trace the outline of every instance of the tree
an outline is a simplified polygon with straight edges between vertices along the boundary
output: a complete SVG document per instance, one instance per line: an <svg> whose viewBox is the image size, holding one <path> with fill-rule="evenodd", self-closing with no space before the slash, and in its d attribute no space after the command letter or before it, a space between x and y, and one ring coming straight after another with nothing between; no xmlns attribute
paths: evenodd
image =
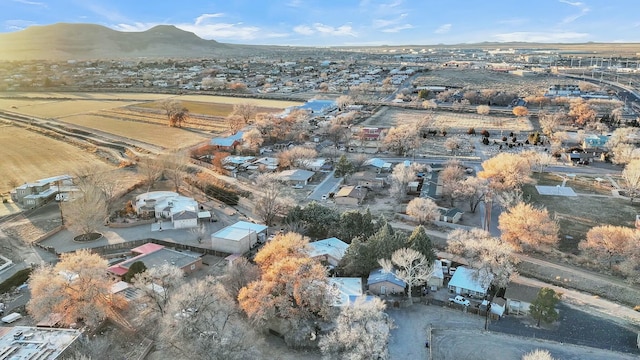
<svg viewBox="0 0 640 360"><path fill-rule="evenodd" d="M451 232L448 242L447 251L465 258L469 261L472 268L475 269L474 276L487 287L492 284L498 287L506 287L512 277L516 272L516 265L519 261L514 254L515 250L512 245L498 238L492 236L489 232L475 228L470 230L457 229Z"/></svg>
<svg viewBox="0 0 640 360"><path fill-rule="evenodd" d="M482 202L489 191L487 181L477 177L469 177L458 183L452 194L453 198L464 200L468 202L471 212L475 213L478 205Z"/></svg>
<svg viewBox="0 0 640 360"><path fill-rule="evenodd" d="M263 144L264 140L263 136L258 129L253 128L243 133L243 144L247 147L253 151L257 151L259 147Z"/></svg>
<svg viewBox="0 0 640 360"><path fill-rule="evenodd" d="M453 154L460 148L463 142L461 138L454 136L448 138L447 139L444 144L444 147L448 150Z"/></svg>
<svg viewBox="0 0 640 360"><path fill-rule="evenodd" d="M107 214L111 214L116 198L116 193L119 189L120 185L120 181L119 174L114 171L110 170L105 171L101 168L95 165L91 165L80 169L74 174L75 185L82 191L86 189L94 188L102 193L107 210ZM57 186L61 186L61 182L58 182Z"/></svg>
<svg viewBox="0 0 640 360"><path fill-rule="evenodd" d="M425 228L421 225L416 227L415 227L413 231L409 237L407 243L410 248L419 252L431 263L436 259L436 255L434 249L433 243L427 234Z"/></svg>
<svg viewBox="0 0 640 360"><path fill-rule="evenodd" d="M256 255L254 260L260 269L260 279L252 282L240 290L238 297L239 305L251 320L260 325L264 325L271 320L278 319L288 321L292 324L311 319L319 319L328 317L329 301L325 267L318 260L309 257L306 250L308 239L296 233L288 233L276 237L265 244Z"/></svg>
<svg viewBox="0 0 640 360"><path fill-rule="evenodd" d="M539 113L539 121L543 132L548 138L552 138L558 128L561 124L566 118L566 113L562 112L551 113L551 114L545 112L543 113Z"/></svg>
<svg viewBox="0 0 640 360"><path fill-rule="evenodd" d="M631 203L637 197L640 192L640 159L634 159L626 165L622 173L622 177L624 181L623 186L627 193L626 195L631 199Z"/></svg>
<svg viewBox="0 0 640 360"><path fill-rule="evenodd" d="M455 160L449 160L446 164L445 168L440 172L439 177L442 181L442 190L441 194L445 199L449 199L450 205L452 207L454 206L454 202L457 189L459 189L461 183L465 178L465 173L463 169L462 165L459 161Z"/></svg>
<svg viewBox="0 0 640 360"><path fill-rule="evenodd" d="M535 350L524 355L523 354L522 360L555 360L547 350L535 349L537 350Z"/></svg>
<svg viewBox="0 0 640 360"><path fill-rule="evenodd" d="M209 276L204 279L185 284L172 295L167 307L167 313L162 319L162 330L160 334L158 344L164 345L164 352L177 358L191 358L217 360L258 358L259 354L255 346L256 334L247 324L233 301L228 295L221 284L213 276Z"/></svg>
<svg viewBox="0 0 640 360"><path fill-rule="evenodd" d="M243 128L246 124L244 119L242 116L232 113L228 115L227 115L225 119L225 124L226 122L227 128L233 133L231 134L235 134Z"/></svg>
<svg viewBox="0 0 640 360"><path fill-rule="evenodd" d="M287 213L288 209L292 206L293 202L290 198L284 196L284 189L278 178L277 174L268 173L259 175L256 179L256 186L262 190L259 194L254 194L258 197L254 202L254 211L267 226L271 226L273 222L278 215L283 215Z"/></svg>
<svg viewBox="0 0 640 360"><path fill-rule="evenodd" d="M486 105L478 105L476 108L476 112L483 117L489 114L491 109L490 110L490 106Z"/></svg>
<svg viewBox="0 0 640 360"><path fill-rule="evenodd" d="M390 330L394 327L393 321L385 311L386 305L380 298L365 301L360 299L351 305L342 307L336 321L336 327L331 332L320 339L319 346L324 359L342 359L361 360L376 359L383 360L390 359L387 348L390 336Z"/></svg>
<svg viewBox="0 0 640 360"><path fill-rule="evenodd" d="M590 124L596 119L597 113L593 109L588 102L581 98L576 98L571 100L570 105L570 110L568 115L573 118L574 122L579 125L585 125Z"/></svg>
<svg viewBox="0 0 640 360"><path fill-rule="evenodd" d="M531 170L529 163L519 155L508 153L499 153L499 154L487 160L482 163L483 170L478 173L478 177L489 181L489 185L493 190L500 191L509 190L519 188L526 183L534 181L530 178Z"/></svg>
<svg viewBox="0 0 640 360"><path fill-rule="evenodd" d="M513 114L517 117L524 117L528 115L529 113L527 107L523 106L517 106L512 109Z"/></svg>
<svg viewBox="0 0 640 360"><path fill-rule="evenodd" d="M182 102L174 99L166 99L161 102L161 107L165 112L167 117L168 123L170 127L181 127L183 122L188 118L189 110L183 106Z"/></svg>
<svg viewBox="0 0 640 360"><path fill-rule="evenodd" d="M406 197L407 193L407 187L408 183L414 180L416 176L417 172L422 171L423 167L421 164L414 163L407 167L403 164L399 164L394 167L392 172L390 176L391 187L390 192L393 197L400 201Z"/></svg>
<svg viewBox="0 0 640 360"><path fill-rule="evenodd" d="M559 228L557 223L549 217L548 211L544 208L538 209L529 204L521 202L501 214L499 218L499 228L502 233L501 238L512 245L517 250L522 250L523 245L530 248L540 250L547 250L548 247L555 246L558 241L558 234Z"/></svg>
<svg viewBox="0 0 640 360"><path fill-rule="evenodd" d="M408 124L403 124L389 129L383 140L383 144L387 146L392 151L399 155L403 155L410 149L414 149L418 143L418 135L413 125Z"/></svg>
<svg viewBox="0 0 640 360"><path fill-rule="evenodd" d="M556 293L552 288L542 288L539 292L537 296L530 305L529 313L537 322L537 326L539 327L541 322L550 323L558 319L558 314L555 307L560 300L562 295L561 293Z"/></svg>
<svg viewBox="0 0 640 360"><path fill-rule="evenodd" d="M137 163L138 167L138 172L142 174L147 184L147 192L149 191L155 182L162 172L162 166L160 161L156 158L149 156L139 158Z"/></svg>
<svg viewBox="0 0 640 360"><path fill-rule="evenodd" d="M254 118L257 112L257 107L250 103L242 103L238 104L234 104L232 113L241 117L244 123L245 124L249 123L252 118Z"/></svg>
<svg viewBox="0 0 640 360"><path fill-rule="evenodd" d="M136 328L140 330L145 329L147 335L153 337L157 335L158 329L154 326L168 313L168 304L170 299L181 287L184 283L184 272L179 268L173 265L167 264L163 264L159 266L152 267L143 272L136 274L133 279L133 284L140 296L135 300L141 305L133 310L136 312L132 316Z"/></svg>
<svg viewBox="0 0 640 360"><path fill-rule="evenodd" d="M108 214L106 201L103 193L96 186L86 186L82 189L82 193L77 197L73 196L67 201L61 203L61 208L64 214L67 226L70 230L78 235L88 235L95 232L98 227L104 224Z"/></svg>
<svg viewBox="0 0 640 360"><path fill-rule="evenodd" d="M364 213L362 213L356 210L346 211L340 214L340 218L336 225L337 225L337 229L335 229L335 236L347 243L351 243L352 239L357 237L368 238L378 230L378 227L373 218L368 208Z"/></svg>
<svg viewBox="0 0 640 360"><path fill-rule="evenodd" d="M353 165L351 163L347 158L345 155L342 155L338 161L335 167L335 175L338 177L346 177L352 174L354 171Z"/></svg>
<svg viewBox="0 0 640 360"><path fill-rule="evenodd" d="M314 149L302 146L297 146L283 151L278 154L279 163L279 167L285 169L291 167L299 167L303 168L308 167L311 163L317 156L317 151Z"/></svg>
<svg viewBox="0 0 640 360"><path fill-rule="evenodd" d="M409 304L412 305L412 288L426 283L433 275L435 270L432 263L422 254L418 251L408 248L402 248L397 250L392 254L391 259L379 259L379 263L385 273L394 273L397 278L403 281L407 284L407 291Z"/></svg>
<svg viewBox="0 0 640 360"><path fill-rule="evenodd" d="M346 109L349 105L353 104L353 100L350 96L346 95L342 95L336 99L336 103L338 107L338 109L342 111Z"/></svg>
<svg viewBox="0 0 640 360"><path fill-rule="evenodd" d="M167 179L172 183L174 187L174 191L178 191L183 181L187 167L189 163L189 158L185 153L181 152L172 152L162 155L161 161L162 172Z"/></svg>
<svg viewBox="0 0 640 360"><path fill-rule="evenodd" d="M101 321L108 317L128 327L127 321L119 315L118 311L125 308L126 302L121 296L112 294L111 289L112 282L107 275L107 261L96 254L92 253L88 250L79 250L74 253L66 253L62 254L59 262L54 266L45 265L35 269L31 275L29 282L31 297L27 305L27 310L33 318L40 319L53 313L58 314L62 324L67 325L81 321L91 327L99 325Z"/></svg>
<svg viewBox="0 0 640 360"><path fill-rule="evenodd" d="M624 256L630 249L630 245L635 243L634 239L638 236L635 230L627 227L608 225L603 225L591 228L587 233L586 239L581 241L578 245L580 249L593 256L598 259L607 261L610 269L614 258Z"/></svg>
<svg viewBox="0 0 640 360"><path fill-rule="evenodd" d="M406 213L417 221L419 224L424 225L432 222L439 218L439 212L438 207L434 201L430 199L417 197L410 201L407 206Z"/></svg>
<svg viewBox="0 0 640 360"><path fill-rule="evenodd" d="M260 272L257 266L249 261L244 257L241 257L234 260L230 266L228 266L222 282L227 292L233 299L237 301L237 297L241 289L254 281L258 280L260 276Z"/></svg>
<svg viewBox="0 0 640 360"><path fill-rule="evenodd" d="M136 275L143 272L147 270L146 266L145 266L144 262L140 261L135 261L135 262L131 264L127 272L123 276L123 280L127 282L131 282Z"/></svg>

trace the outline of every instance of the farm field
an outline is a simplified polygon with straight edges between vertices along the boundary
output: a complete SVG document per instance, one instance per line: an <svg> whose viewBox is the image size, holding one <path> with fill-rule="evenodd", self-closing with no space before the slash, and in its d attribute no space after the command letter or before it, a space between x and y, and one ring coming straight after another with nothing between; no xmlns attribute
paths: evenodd
<svg viewBox="0 0 640 360"><path fill-rule="evenodd" d="M3 145L0 149L0 175L0 192L7 192L13 188L8 184L13 180L19 184L39 179L58 175L71 173L80 168L92 165L106 169L112 168L92 154L73 146L21 128L7 125L0 128L0 141Z"/></svg>
<svg viewBox="0 0 640 360"><path fill-rule="evenodd" d="M433 114L435 122L432 128L441 129L446 129L449 133L461 132L465 132L472 127L478 132L484 129L489 131L498 130L521 132L532 131L533 127L530 121L526 119L518 119L513 116L490 115L486 116L469 113L454 113L447 111L437 111ZM393 127L399 124L418 121L429 113L425 110L404 109L391 107L382 107L378 112L361 124L363 126Z"/></svg>
<svg viewBox="0 0 640 360"><path fill-rule="evenodd" d="M198 114L212 116L225 117L233 112L233 104L185 100L181 103L188 109L191 114ZM264 112L267 113L280 113L284 108L267 107L256 105L258 113ZM162 106L161 102L147 102L142 104L138 104L137 107L153 109L158 110L162 110ZM247 102L252 103L252 100Z"/></svg>
<svg viewBox="0 0 640 360"><path fill-rule="evenodd" d="M184 95L175 97L177 100L186 101L190 101L210 103L227 104L233 105L236 104L249 103L262 108L284 109L288 107L302 105L302 102L280 100L260 99L237 97L216 96L202 95Z"/></svg>
<svg viewBox="0 0 640 360"><path fill-rule="evenodd" d="M42 118L60 118L72 115L84 114L107 109L115 108L135 104L135 102L98 100L52 100L44 101L38 100L37 103L17 105L12 105L11 111L31 116Z"/></svg>
<svg viewBox="0 0 640 360"><path fill-rule="evenodd" d="M101 131L123 137L133 139L171 149L184 148L198 143L203 141L208 138L202 135L178 128L139 122L117 120L96 115L74 115L60 119L65 122Z"/></svg>
<svg viewBox="0 0 640 360"><path fill-rule="evenodd" d="M96 93L88 92L86 93L64 92L6 92L4 93L0 93L0 97L7 99L19 98L42 99L61 99L84 100L121 100L123 99L139 101L154 101L177 96L170 94L140 93Z"/></svg>

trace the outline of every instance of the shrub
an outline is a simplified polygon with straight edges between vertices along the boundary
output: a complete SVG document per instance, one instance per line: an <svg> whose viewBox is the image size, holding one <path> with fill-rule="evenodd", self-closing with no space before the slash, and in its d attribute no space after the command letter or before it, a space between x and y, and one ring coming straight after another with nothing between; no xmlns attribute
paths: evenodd
<svg viewBox="0 0 640 360"><path fill-rule="evenodd" d="M19 271L0 284L0 293L4 293L9 291L25 283L28 279L32 271L31 267Z"/></svg>
<svg viewBox="0 0 640 360"><path fill-rule="evenodd" d="M475 129L472 127L468 129L467 134L471 135L475 135L476 133Z"/></svg>
<svg viewBox="0 0 640 360"><path fill-rule="evenodd" d="M507 137L505 136L503 136L502 139L502 141L507 141Z"/></svg>
<svg viewBox="0 0 640 360"><path fill-rule="evenodd" d="M489 145L489 141L487 137L483 137L482 142L484 145Z"/></svg>
<svg viewBox="0 0 640 360"><path fill-rule="evenodd" d="M481 134L482 136L487 138L490 137L490 133L486 130L482 130Z"/></svg>

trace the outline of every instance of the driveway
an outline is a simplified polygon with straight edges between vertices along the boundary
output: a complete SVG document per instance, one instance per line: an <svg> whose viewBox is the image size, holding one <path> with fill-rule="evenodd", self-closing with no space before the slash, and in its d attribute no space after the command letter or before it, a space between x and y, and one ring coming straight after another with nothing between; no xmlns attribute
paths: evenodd
<svg viewBox="0 0 640 360"><path fill-rule="evenodd" d="M331 171L333 172L328 173L326 178L318 185L317 185L312 193L308 197L309 201L310 200L322 201L322 196L330 193L335 191L342 182L344 178L340 177L334 177L335 171Z"/></svg>

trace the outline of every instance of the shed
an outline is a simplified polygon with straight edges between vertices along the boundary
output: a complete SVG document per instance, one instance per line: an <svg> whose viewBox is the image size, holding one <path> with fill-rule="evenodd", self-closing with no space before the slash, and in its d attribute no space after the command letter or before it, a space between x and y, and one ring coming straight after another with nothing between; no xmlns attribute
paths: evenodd
<svg viewBox="0 0 640 360"><path fill-rule="evenodd" d="M174 229L193 228L198 226L198 213L194 211L187 210L183 210L176 213L171 213L171 218L173 225Z"/></svg>
<svg viewBox="0 0 640 360"><path fill-rule="evenodd" d="M377 295L396 294L400 294L404 293L406 283L395 276L395 273L391 273L385 272L380 268L370 272L367 281L367 285L370 292Z"/></svg>
<svg viewBox="0 0 640 360"><path fill-rule="evenodd" d="M492 274L460 266L456 270L448 284L448 289L452 292L459 294L481 298L485 296L488 289L493 278Z"/></svg>
<svg viewBox="0 0 640 360"><path fill-rule="evenodd" d="M255 246L258 241L263 241L266 237L267 226L244 221L240 221L232 225L226 227L211 235L212 247L214 250L231 254L242 254L248 252L251 248Z"/></svg>
<svg viewBox="0 0 640 360"><path fill-rule="evenodd" d="M434 269L433 274L427 281L426 285L433 291L435 291L443 286L444 282L444 274L441 260L435 260L433 264Z"/></svg>

